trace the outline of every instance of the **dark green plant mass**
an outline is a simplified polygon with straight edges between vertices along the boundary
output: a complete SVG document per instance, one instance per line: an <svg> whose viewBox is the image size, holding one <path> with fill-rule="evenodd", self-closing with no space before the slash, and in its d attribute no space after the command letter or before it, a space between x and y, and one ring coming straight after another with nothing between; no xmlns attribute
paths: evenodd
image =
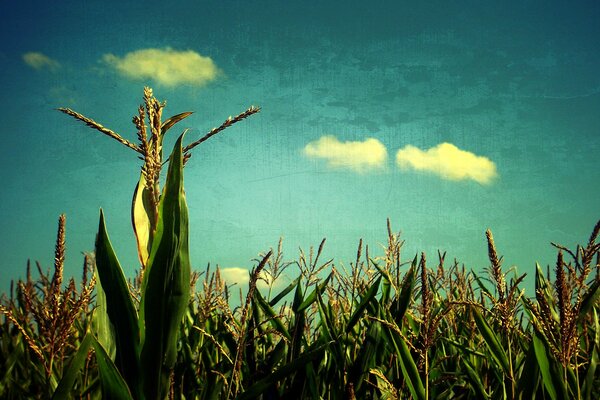
<svg viewBox="0 0 600 400"><path fill-rule="evenodd" d="M66 219L60 216L53 274L38 266L39 278L33 278L28 264L26 277L0 299L0 398L221 399L567 399L595 399L599 397L600 307L600 220L585 244L571 250L555 243L558 253L555 267L545 272L537 265L534 297L528 298L520 286L525 276L504 270L491 231L485 232L490 265L486 273L477 275L455 260L449 264L441 252L433 263L424 253L406 260L402 256L403 242L388 224L385 253L373 256L360 240L356 256L349 265L321 259L325 239L316 251L300 252L297 261L285 261L281 246L260 255L250 274L249 285L239 306L233 308L229 289L218 269L192 272L188 249L188 215L183 183L184 167L194 147L233 124L259 111L252 107L186 147L181 134L168 158L163 160L162 142L167 131L192 113L181 113L162 122L163 105L145 88L144 101L133 121L138 132L138 145L71 109L61 110L135 151L144 162L131 204L132 219L141 269L133 281L127 281L110 241L103 212L100 217L95 253L86 255L80 289L72 278L65 286L63 276ZM297 278L281 286L282 275L297 270ZM169 163L164 188L159 187L160 171Z"/></svg>

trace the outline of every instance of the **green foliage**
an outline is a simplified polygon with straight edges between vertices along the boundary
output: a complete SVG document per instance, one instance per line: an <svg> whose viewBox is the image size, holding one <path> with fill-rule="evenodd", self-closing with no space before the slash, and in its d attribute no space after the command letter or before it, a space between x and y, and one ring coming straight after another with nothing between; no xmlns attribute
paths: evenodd
<svg viewBox="0 0 600 400"><path fill-rule="evenodd" d="M281 248L261 256L251 273L245 302L233 308L228 285L218 269L192 273L188 250L188 217L183 185L183 169L191 149L221 128L185 148L180 135L168 160L169 166L164 189L158 187L164 132L190 113L181 113L161 123L161 106L146 90L145 103L152 136L145 137L144 108L135 120L141 144L133 145L105 127L103 132L143 155L145 163L132 202L132 217L140 261L140 276L128 283L113 249L101 210L95 254L96 297L88 308L94 280L83 283L80 296L72 285L62 292L62 264L57 261L53 277L41 270L38 281L30 276L0 302L0 398L231 399L448 399L513 398L526 399L599 398L600 308L600 246L597 242L600 222L596 225L587 244L572 252L560 245L554 279L537 268L535 298L526 298L518 287L524 277L502 270L491 232L486 232L490 265L487 275L476 275L455 261L449 268L439 252L437 268L428 268L424 255L403 260L401 241L388 224L388 246L379 258L363 254L361 240L355 261L346 269L343 263L319 262L324 242L307 256L301 251L297 261L284 262ZM298 270L298 277L284 284L281 269ZM56 260L65 232L59 228ZM93 122L70 111L66 112L94 127ZM49 334L61 340L60 348L48 340ZM92 257L86 257L84 272L94 264ZM226 127L242 117L237 117L222 125ZM263 290L261 280L267 280L268 290Z"/></svg>

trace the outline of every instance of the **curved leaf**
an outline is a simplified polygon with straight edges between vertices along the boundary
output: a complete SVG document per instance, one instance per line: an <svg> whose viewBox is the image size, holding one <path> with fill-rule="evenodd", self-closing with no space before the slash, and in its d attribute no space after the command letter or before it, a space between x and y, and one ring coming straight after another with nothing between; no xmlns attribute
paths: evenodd
<svg viewBox="0 0 600 400"><path fill-rule="evenodd" d="M115 364L132 390L137 396L139 385L139 353L140 335L137 316L123 271L115 254L106 230L103 212L100 209L100 216L99 229L96 241L96 258L97 272L100 279L101 286L106 296L106 311L114 330L116 350Z"/></svg>

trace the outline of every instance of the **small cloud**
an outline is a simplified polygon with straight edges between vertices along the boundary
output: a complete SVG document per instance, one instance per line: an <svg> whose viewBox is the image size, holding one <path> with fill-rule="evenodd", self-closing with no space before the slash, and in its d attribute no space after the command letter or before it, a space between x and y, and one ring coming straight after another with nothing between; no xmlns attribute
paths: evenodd
<svg viewBox="0 0 600 400"><path fill-rule="evenodd" d="M104 54L103 60L123 76L134 79L152 79L161 84L171 87L183 84L199 86L203 85L210 81L215 79L218 74L219 70L211 58L203 56L191 50L185 51L178 51L170 48L162 49L149 48L130 52L121 57L110 54Z"/></svg>
<svg viewBox="0 0 600 400"><path fill-rule="evenodd" d="M248 269L237 267L231 267L227 268L220 268L219 271L221 278L227 285L231 285L235 284L243 289L247 289L249 282L249 276L250 272ZM260 289L268 289L270 286L270 276L263 271L262 270L261 277L257 282L257 287ZM284 277L280 277L272 283L272 287L276 289L287 283L287 281Z"/></svg>
<svg viewBox="0 0 600 400"><path fill-rule="evenodd" d="M309 143L304 147L303 151L306 156L312 158L319 158L327 160L328 166L332 168L343 168L352 170L356 172L362 173L370 170L383 168L387 159L387 151L385 146L379 140L372 138L368 138L363 141L351 141L341 142L335 137L331 135L327 135Z"/></svg>
<svg viewBox="0 0 600 400"><path fill-rule="evenodd" d="M53 72L60 68L60 64L55 60L54 60L40 52L29 52L22 55L22 57L24 62L29 66L37 70L47 69Z"/></svg>
<svg viewBox="0 0 600 400"><path fill-rule="evenodd" d="M436 174L445 179L454 180L466 180L470 179L482 184L489 184L497 175L496 164L487 158L458 148L454 145L449 143L443 143L424 151L412 145L408 145L398 151L396 157L396 162L399 167L403 169L411 169L419 171L424 171Z"/></svg>
<svg viewBox="0 0 600 400"><path fill-rule="evenodd" d="M222 280L226 282L227 285L237 284L238 286L245 287L249 282L249 272L247 269L236 267L230 267L228 268L220 268L219 272Z"/></svg>

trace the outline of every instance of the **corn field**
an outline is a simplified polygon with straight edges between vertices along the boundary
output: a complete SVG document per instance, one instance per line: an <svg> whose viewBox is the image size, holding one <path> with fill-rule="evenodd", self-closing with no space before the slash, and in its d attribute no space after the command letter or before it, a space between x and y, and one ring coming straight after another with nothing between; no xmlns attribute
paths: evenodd
<svg viewBox="0 0 600 400"><path fill-rule="evenodd" d="M163 158L164 133L192 113L180 113L162 122L163 105L145 88L144 101L133 120L137 130L137 144L69 108L59 110L135 151L143 163L131 206L140 267L136 277L127 280L109 238L110 217L100 213L95 252L84 256L82 279L63 280L67 218L59 218L53 270L27 264L26 280L16 282L0 301L0 398L166 399L555 399L596 399L600 397L599 353L600 349L600 222L590 224L591 236L574 250L553 243L558 253L553 267L536 267L534 296L527 296L521 286L525 277L513 269L505 270L491 231L485 231L490 265L484 273L474 273L456 260L446 261L445 253L404 255L401 237L387 223L387 242L381 254L373 255L361 239L349 265L321 258L325 241L292 259L285 259L281 243L258 256L238 305L233 307L235 291L222 277L218 268L192 270L188 247L188 215L183 183L184 167L198 144L260 110L252 107L185 147L182 133L169 157ZM161 171L168 164L164 188L158 186ZM280 284L291 272L296 279Z"/></svg>

